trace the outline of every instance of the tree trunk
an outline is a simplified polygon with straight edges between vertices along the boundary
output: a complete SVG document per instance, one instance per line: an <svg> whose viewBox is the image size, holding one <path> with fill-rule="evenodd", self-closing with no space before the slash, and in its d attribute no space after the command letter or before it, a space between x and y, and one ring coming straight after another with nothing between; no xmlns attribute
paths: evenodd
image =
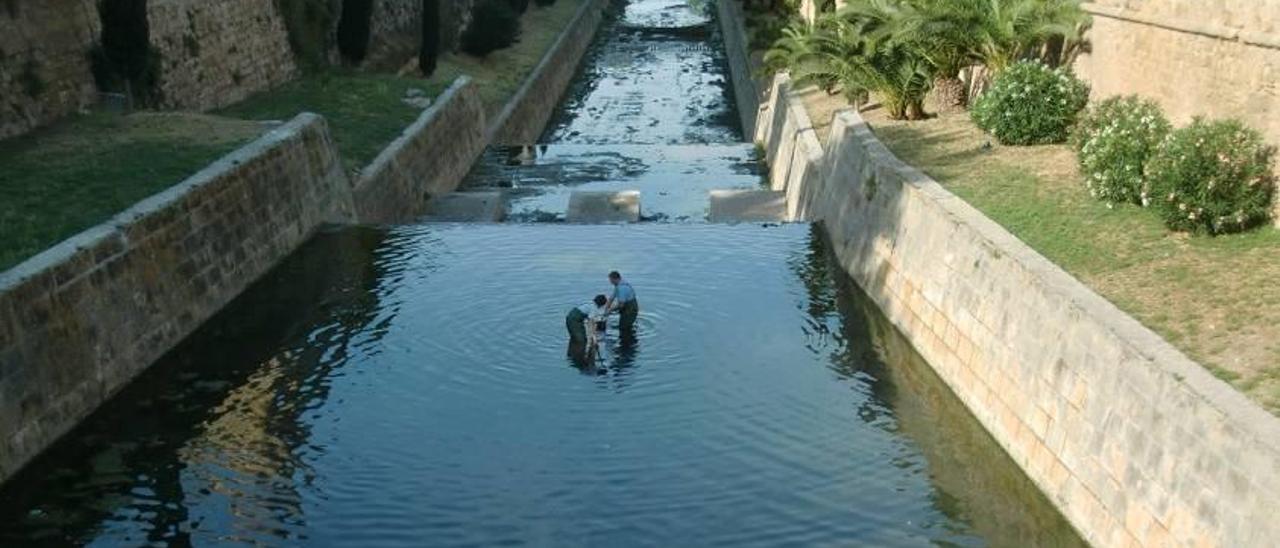
<svg viewBox="0 0 1280 548"><path fill-rule="evenodd" d="M924 120L927 116L923 104L923 100L912 100L907 103L906 108L905 116L907 120Z"/></svg>
<svg viewBox="0 0 1280 548"><path fill-rule="evenodd" d="M967 85L959 77L938 77L934 82L930 95L930 103L936 113L951 113L965 110L968 104Z"/></svg>

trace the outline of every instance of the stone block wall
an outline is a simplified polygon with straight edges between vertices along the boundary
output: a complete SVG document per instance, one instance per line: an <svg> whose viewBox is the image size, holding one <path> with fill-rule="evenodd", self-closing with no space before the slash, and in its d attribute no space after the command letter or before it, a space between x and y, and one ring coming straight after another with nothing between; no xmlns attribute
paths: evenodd
<svg viewBox="0 0 1280 548"><path fill-rule="evenodd" d="M756 75L757 64L751 58L749 39L745 27L743 9L738 0L717 0L717 19L723 36L732 79L737 109L740 115L744 134L754 135L758 107L762 103L760 92L762 82L758 81Z"/></svg>
<svg viewBox="0 0 1280 548"><path fill-rule="evenodd" d="M349 187L324 119L305 113L177 185L15 267L0 274L0 481L4 480L205 321L303 241L322 223L348 220L352 215Z"/></svg>
<svg viewBox="0 0 1280 548"><path fill-rule="evenodd" d="M205 110L226 106L239 101L254 93L288 82L298 74L286 29L274 2L259 0L149 0L148 9L152 45L160 52L162 68L160 86L163 106L170 108Z"/></svg>
<svg viewBox="0 0 1280 548"><path fill-rule="evenodd" d="M802 114L776 115L777 110L803 110L784 76L779 76L760 121L771 166L793 165L782 182L795 215L822 223L845 270L870 296L980 422L1091 544L1098 546L1267 546L1280 539L1280 521L1273 519L1280 502L1280 420L1254 404L924 174L896 159L855 112L845 111L836 117L826 151L802 136L813 131Z"/></svg>
<svg viewBox="0 0 1280 548"><path fill-rule="evenodd" d="M358 221L364 223L384 223L407 222L422 214L429 198L453 191L466 175L475 159L482 153L487 143L484 137L485 117L483 105L474 84L465 75L456 81L368 166L361 172L354 183L354 200Z"/></svg>
<svg viewBox="0 0 1280 548"><path fill-rule="evenodd" d="M1093 26L1087 35L1092 51L1077 60L1075 70L1092 85L1094 98L1135 93L1157 100L1176 123L1185 123L1198 114L1214 118L1237 117L1265 134L1271 143L1280 147L1280 0L1095 0L1084 5L1093 16ZM1277 202L1277 219L1280 223L1280 201Z"/></svg>
<svg viewBox="0 0 1280 548"><path fill-rule="evenodd" d="M370 40L369 57L365 64L371 67L382 67L393 70L399 68L407 60L417 55L420 46L421 32L422 0L376 0L373 5L370 27Z"/></svg>
<svg viewBox="0 0 1280 548"><path fill-rule="evenodd" d="M503 109L495 116L486 132L488 141L493 144L523 145L537 142L569 85L577 73L579 62L589 47L602 19L609 0L589 0L580 6L573 19L536 66L530 76Z"/></svg>
<svg viewBox="0 0 1280 548"><path fill-rule="evenodd" d="M88 53L99 32L99 20L94 0L0 0L0 139L22 134L84 108L96 100L96 90L90 67Z"/></svg>

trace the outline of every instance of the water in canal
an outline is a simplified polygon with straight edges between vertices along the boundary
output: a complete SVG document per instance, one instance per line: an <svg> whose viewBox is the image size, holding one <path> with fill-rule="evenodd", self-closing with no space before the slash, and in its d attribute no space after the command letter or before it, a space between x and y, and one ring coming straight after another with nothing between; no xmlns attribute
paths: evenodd
<svg viewBox="0 0 1280 548"><path fill-rule="evenodd" d="M1071 530L897 335L833 266L825 245L810 226L645 225L588 227L514 224L353 228L319 235L8 485L0 503L0 546L37 540L112 545L227 542L367 546L456 545L777 545L844 544L1053 545L1073 542ZM608 340L601 372L580 371L566 356L563 312L605 286L606 269L621 269L636 285L642 309L635 345Z"/></svg>
<svg viewBox="0 0 1280 548"><path fill-rule="evenodd" d="M559 223L439 224L331 229L315 237L0 489L0 546L61 545L131 546L146 545L490 546L494 545L731 546L825 545L1076 546L1081 540L837 266L817 226L700 224L706 189L756 185L760 170L735 124L718 39L704 12L674 0L646 0L615 8L535 162L515 164L496 148L472 172L473 185L508 183L527 215L516 220L557 220L554 197L576 188L646 188L649 219L670 222L575 227ZM600 360L583 369L566 356L565 311L607 288L605 273L621 270L637 288L641 310L636 340L606 339ZM652 100L637 102L630 84Z"/></svg>

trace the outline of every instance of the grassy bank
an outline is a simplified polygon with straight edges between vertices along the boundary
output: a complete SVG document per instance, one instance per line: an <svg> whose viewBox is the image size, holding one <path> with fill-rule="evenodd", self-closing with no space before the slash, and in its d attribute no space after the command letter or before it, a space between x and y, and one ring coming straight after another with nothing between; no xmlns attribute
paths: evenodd
<svg viewBox="0 0 1280 548"><path fill-rule="evenodd" d="M222 116L255 120L287 120L304 111L319 113L327 119L331 133L342 154L345 167L349 170L358 170L369 162L421 113L421 109L405 104L404 99L410 89L420 89L433 98L447 87L448 82L335 69L305 76L278 88L259 94L219 112Z"/></svg>
<svg viewBox="0 0 1280 548"><path fill-rule="evenodd" d="M461 53L443 55L434 74L428 80L414 75L417 61L407 64L401 75L337 69L310 74L280 88L259 94L221 111L221 115L256 120L287 119L303 111L316 112L326 117L348 170L358 170L369 163L419 115L421 110L403 102L410 89L420 89L433 99L459 76L468 75L474 80L488 114L495 115L515 92L569 22L583 0L561 0L549 8L532 7L523 15L521 40L510 48L496 51L482 59Z"/></svg>
<svg viewBox="0 0 1280 548"><path fill-rule="evenodd" d="M431 81L451 82L460 75L468 75L477 83L480 95L490 117L497 114L520 86L571 21L579 8L587 0L558 0L550 7L538 7L532 4L522 18L520 40L511 47L493 52L483 59L460 53L443 55Z"/></svg>
<svg viewBox="0 0 1280 548"><path fill-rule="evenodd" d="M879 138L903 160L924 170L940 183L1211 370L1274 413L1280 414L1280 260L1280 231L1267 228L1241 235L1210 237L1169 232L1155 214L1132 205L1110 208L1089 196L1076 167L1075 155L1067 146L1002 147L974 126L964 112L920 122L890 121L880 109L863 113ZM831 98L810 94L815 125L829 125Z"/></svg>
<svg viewBox="0 0 1280 548"><path fill-rule="evenodd" d="M106 112L77 117L21 137L0 142L0 231L0 270L6 269L68 237L104 221L142 199L175 184L221 156L258 136L265 129L258 123L195 114L173 113L138 113L126 116Z"/></svg>

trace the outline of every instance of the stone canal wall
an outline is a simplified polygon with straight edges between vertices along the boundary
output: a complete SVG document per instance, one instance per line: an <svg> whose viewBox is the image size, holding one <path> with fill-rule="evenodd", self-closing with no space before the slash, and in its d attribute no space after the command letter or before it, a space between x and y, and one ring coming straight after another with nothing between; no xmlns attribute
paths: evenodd
<svg viewBox="0 0 1280 548"><path fill-rule="evenodd" d="M761 84L756 75L757 64L753 63L751 56L748 35L745 28L745 17L742 11L742 7L737 0L717 0L717 18L723 37L730 69L737 110L740 115L744 135L754 135L758 108L761 103Z"/></svg>
<svg viewBox="0 0 1280 548"><path fill-rule="evenodd" d="M488 143L516 145L536 143L577 72L580 61L589 47L603 17L604 10L609 4L608 0L587 0L577 11L573 20L546 53L518 91L491 122L486 134Z"/></svg>
<svg viewBox="0 0 1280 548"><path fill-rule="evenodd" d="M760 120L771 167L790 166L781 181L796 216L822 222L846 271L865 290L992 435L1092 545L1104 546L1264 546L1280 537L1280 521L1273 518L1280 505L1280 419L1273 417L928 177L895 158L854 111L837 115L826 152L804 136L813 132L784 75L777 78Z"/></svg>
<svg viewBox="0 0 1280 548"><path fill-rule="evenodd" d="M474 84L466 77L460 78L366 168L353 178L343 172L339 154L323 118L305 113L175 186L9 270L0 273L0 483L12 475L292 251L324 223L411 221L425 206L426 198L454 190L486 145L486 117ZM527 80L555 82L566 63L570 78L592 37L607 0L591 0L548 55L557 63L540 65ZM539 134L557 103L533 91L514 96L507 110L521 114L517 124Z"/></svg>
<svg viewBox="0 0 1280 548"><path fill-rule="evenodd" d="M352 214L349 187L323 118L305 113L173 187L7 271L0 274L0 481L4 480L68 430L237 295L303 241L322 223L349 219Z"/></svg>
<svg viewBox="0 0 1280 548"><path fill-rule="evenodd" d="M357 176L354 185L354 200L358 222L369 223L406 222L421 214L429 198L454 191L487 144L484 137L485 119L484 108L475 86L467 76L458 79L367 167Z"/></svg>

